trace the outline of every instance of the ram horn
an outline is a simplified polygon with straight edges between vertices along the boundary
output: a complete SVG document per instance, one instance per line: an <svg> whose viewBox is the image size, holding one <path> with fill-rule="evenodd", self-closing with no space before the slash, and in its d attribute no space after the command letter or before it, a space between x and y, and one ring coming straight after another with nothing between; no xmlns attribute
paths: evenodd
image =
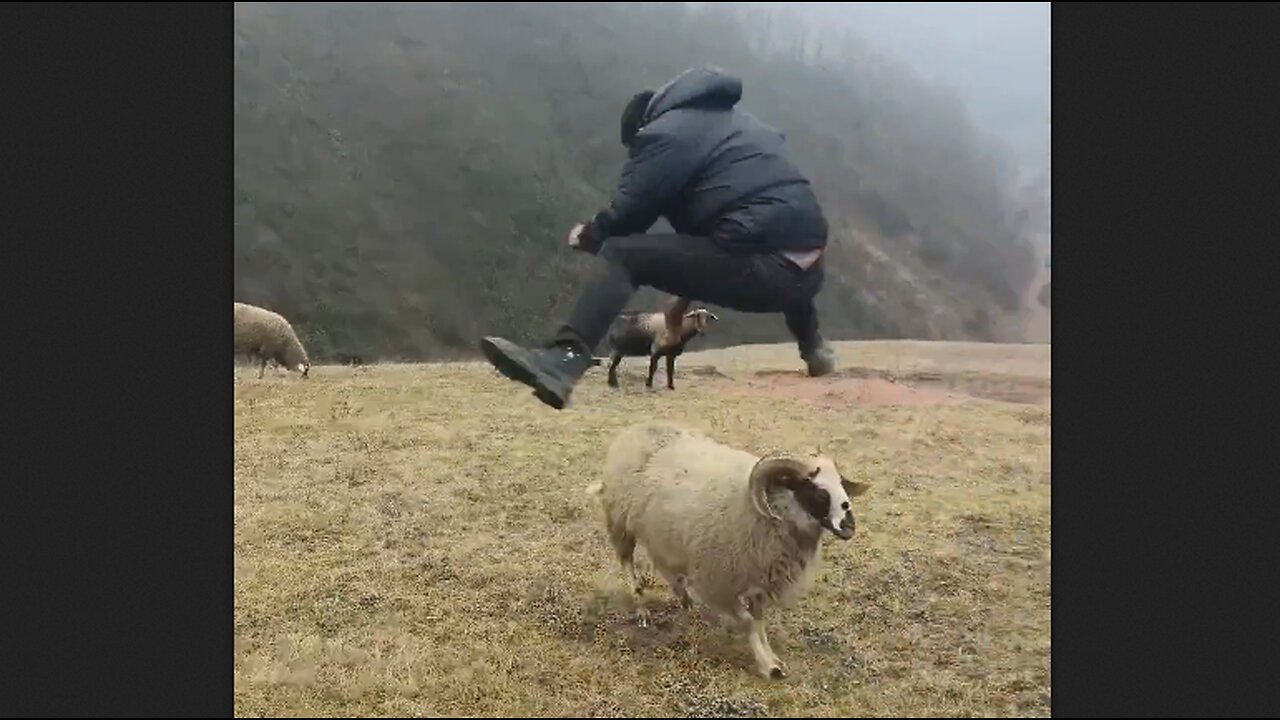
<svg viewBox="0 0 1280 720"><path fill-rule="evenodd" d="M799 479L809 474L812 468L791 456L780 456L761 459L754 465L749 478L749 492L754 508L763 516L777 520L781 519L768 504L768 493L775 484L789 477Z"/></svg>

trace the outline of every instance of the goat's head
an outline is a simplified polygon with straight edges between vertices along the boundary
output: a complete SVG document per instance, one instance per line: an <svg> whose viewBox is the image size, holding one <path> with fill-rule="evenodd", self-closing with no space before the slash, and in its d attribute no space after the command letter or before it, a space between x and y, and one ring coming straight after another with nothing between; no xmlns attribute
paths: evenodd
<svg viewBox="0 0 1280 720"><path fill-rule="evenodd" d="M786 455L767 457L758 461L750 474L749 491L756 510L764 516L780 521L787 520L827 530L842 540L849 540L854 536L855 524L850 499L862 495L869 489L869 485L843 477L833 461L826 456L814 454L801 456ZM779 515L769 497L782 492L789 493L794 501Z"/></svg>
<svg viewBox="0 0 1280 720"><path fill-rule="evenodd" d="M684 316L686 327L690 327L700 334L705 332L713 320L719 320L718 316L703 307L687 312Z"/></svg>

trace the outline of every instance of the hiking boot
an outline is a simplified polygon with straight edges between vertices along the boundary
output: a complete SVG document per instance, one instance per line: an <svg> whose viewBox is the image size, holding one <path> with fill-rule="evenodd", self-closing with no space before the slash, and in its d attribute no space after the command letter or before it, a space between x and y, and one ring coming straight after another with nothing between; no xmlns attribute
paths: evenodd
<svg viewBox="0 0 1280 720"><path fill-rule="evenodd" d="M544 403L558 410L563 409L568 403L575 384L593 364L593 357L579 348L566 345L558 345L536 349L528 349L499 337L486 337L481 343L482 352L491 364L506 377L533 388L535 396Z"/></svg>
<svg viewBox="0 0 1280 720"><path fill-rule="evenodd" d="M835 370L836 364L835 352L824 341L820 341L816 347L806 352L802 352L802 359L806 362L809 376L818 377L829 374Z"/></svg>

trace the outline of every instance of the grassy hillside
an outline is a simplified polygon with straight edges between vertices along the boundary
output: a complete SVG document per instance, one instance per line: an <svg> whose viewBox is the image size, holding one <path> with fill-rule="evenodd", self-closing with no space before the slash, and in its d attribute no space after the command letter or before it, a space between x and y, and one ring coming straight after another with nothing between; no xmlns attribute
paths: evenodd
<svg viewBox="0 0 1280 720"><path fill-rule="evenodd" d="M1048 346L929 343L849 343L838 348L844 373L820 380L800 379L792 348L759 346L692 353L681 361L675 392L643 390L643 363L624 364L621 390L609 390L600 370L589 375L572 408L556 414L481 363L315 368L310 379L241 370L235 384L235 539L234 691L236 716L588 716L1049 717L1050 705L1050 391ZM585 493L614 434L635 420L659 417L687 422L744 448L823 446L850 475L874 486L856 505L859 532L849 544L825 542L823 574L809 596L770 625L771 642L792 676L772 683L753 677L743 640L701 613L685 614L665 587L654 586L654 626L644 630L633 623L596 509Z"/></svg>
<svg viewBox="0 0 1280 720"><path fill-rule="evenodd" d="M1034 257L1009 219L1008 176L998 151L980 141L958 101L850 40L824 45L734 5L711 5L693 12L676 4L446 3L235 4L235 295L238 300L268 305L294 320L315 358L342 352L373 358L441 358L472 351L481 335L495 333L526 339L543 336L563 317L591 260L564 248L567 229L599 208L612 188L624 154L617 140L618 113L628 96L697 63L717 63L745 79L744 107L787 132L799 163L811 174L834 225L832 273L821 303L824 330L834 338L1010 339L1017 333L1019 299L1034 272ZM780 317L756 320L728 313L714 343L775 341L786 337ZM633 305L652 308L658 298L645 295Z"/></svg>

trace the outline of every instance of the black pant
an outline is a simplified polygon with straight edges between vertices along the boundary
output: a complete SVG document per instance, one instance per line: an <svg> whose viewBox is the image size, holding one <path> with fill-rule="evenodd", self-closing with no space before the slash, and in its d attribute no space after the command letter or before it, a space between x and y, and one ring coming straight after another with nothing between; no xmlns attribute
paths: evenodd
<svg viewBox="0 0 1280 720"><path fill-rule="evenodd" d="M557 342L577 342L593 353L639 286L648 286L673 295L748 313L782 313L803 354L813 349L820 340L814 299L823 284L823 260L805 270L779 255L768 253L745 253L726 250L706 237L665 234L651 234L609 238L597 254L605 262L580 295L568 322L557 336Z"/></svg>

